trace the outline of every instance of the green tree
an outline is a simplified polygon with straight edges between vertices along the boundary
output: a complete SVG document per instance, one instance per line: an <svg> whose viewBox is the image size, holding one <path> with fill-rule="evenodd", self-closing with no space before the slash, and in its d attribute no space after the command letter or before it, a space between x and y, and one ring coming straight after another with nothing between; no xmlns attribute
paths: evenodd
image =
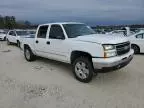
<svg viewBox="0 0 144 108"><path fill-rule="evenodd" d="M2 16L0 14L0 28L2 28L3 30L4 26L4 20Z"/></svg>

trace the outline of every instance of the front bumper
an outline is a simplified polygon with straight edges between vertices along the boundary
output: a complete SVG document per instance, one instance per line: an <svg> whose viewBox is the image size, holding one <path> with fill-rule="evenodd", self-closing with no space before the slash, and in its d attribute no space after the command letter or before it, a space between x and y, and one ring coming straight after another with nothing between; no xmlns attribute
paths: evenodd
<svg viewBox="0 0 144 108"><path fill-rule="evenodd" d="M127 54L120 56L113 57L109 58L92 58L92 62L93 62L94 69L99 69L110 68L114 68L112 67L116 68L120 68L126 66L128 63L129 65L129 63L133 58L134 51L131 49Z"/></svg>

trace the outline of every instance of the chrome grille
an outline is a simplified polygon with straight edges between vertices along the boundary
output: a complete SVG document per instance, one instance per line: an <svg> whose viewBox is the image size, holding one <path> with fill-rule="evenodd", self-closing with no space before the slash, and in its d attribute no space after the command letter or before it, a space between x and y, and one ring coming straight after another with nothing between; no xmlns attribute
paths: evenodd
<svg viewBox="0 0 144 108"><path fill-rule="evenodd" d="M117 55L122 55L128 53L130 50L130 42L124 42L126 43L121 43L116 45Z"/></svg>

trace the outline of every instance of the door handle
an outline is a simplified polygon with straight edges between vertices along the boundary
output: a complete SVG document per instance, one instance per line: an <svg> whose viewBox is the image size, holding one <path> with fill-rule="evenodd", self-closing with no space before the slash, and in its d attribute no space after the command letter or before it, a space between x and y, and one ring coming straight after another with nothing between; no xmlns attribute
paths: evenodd
<svg viewBox="0 0 144 108"><path fill-rule="evenodd" d="M37 43L40 41L36 40L36 44Z"/></svg>
<svg viewBox="0 0 144 108"><path fill-rule="evenodd" d="M45 43L49 45L50 43L50 41L48 41Z"/></svg>

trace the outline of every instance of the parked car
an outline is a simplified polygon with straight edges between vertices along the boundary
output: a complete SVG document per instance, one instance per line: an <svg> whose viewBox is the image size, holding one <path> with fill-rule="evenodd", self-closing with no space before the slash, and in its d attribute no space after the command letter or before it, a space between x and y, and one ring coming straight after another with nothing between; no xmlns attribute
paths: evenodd
<svg viewBox="0 0 144 108"><path fill-rule="evenodd" d="M12 43L14 43L18 45L19 47L20 45L20 38L23 37L29 36L28 35L27 31L23 30L10 30L7 34L6 39L7 37L6 41L7 39L7 44L10 45Z"/></svg>
<svg viewBox="0 0 144 108"><path fill-rule="evenodd" d="M57 23L43 24L38 26L35 38L24 38L22 42L21 47L23 49L25 58L28 61L32 61L36 59L36 56L39 56L59 61L71 64L73 72L77 80L81 81L82 82L89 82L92 80L94 73L97 74L97 71L93 71L96 69L119 69L127 65L132 60L134 51L130 48L130 43L126 37L115 36L111 36L103 34L95 34L95 32L88 26L82 23L70 22L65 22L63 23Z"/></svg>
<svg viewBox="0 0 144 108"><path fill-rule="evenodd" d="M140 53L144 53L144 31L141 31L137 33L128 37L131 42L131 46L133 50L134 48L134 53L136 54Z"/></svg>
<svg viewBox="0 0 144 108"><path fill-rule="evenodd" d="M127 36L134 34L136 32L130 31L129 35L127 35L127 31L125 30L115 30L113 31L105 33L110 35L111 34L118 35L116 34L120 35Z"/></svg>
<svg viewBox="0 0 144 108"><path fill-rule="evenodd" d="M4 40L5 42L6 38L6 32L4 30L0 30L0 40Z"/></svg>

